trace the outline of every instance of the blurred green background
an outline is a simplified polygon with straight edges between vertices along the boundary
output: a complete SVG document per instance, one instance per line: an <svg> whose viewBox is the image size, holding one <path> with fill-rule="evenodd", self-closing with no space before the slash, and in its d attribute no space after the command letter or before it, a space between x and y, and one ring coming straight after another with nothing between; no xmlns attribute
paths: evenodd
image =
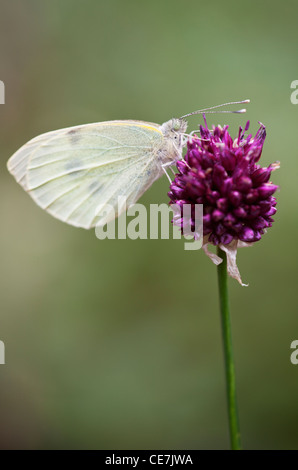
<svg viewBox="0 0 298 470"><path fill-rule="evenodd" d="M4 449L22 448L173 449L224 449L229 447L220 323L218 308L216 269L202 251L185 251L180 240L98 240L93 233L63 224L38 208L6 171L6 160L26 141L43 132L73 125L112 119L138 119L160 123L194 110L232 100L251 98L247 115L216 115L208 119L209 123L229 123L233 133L249 118L253 134L261 121L267 126L268 134L263 153L263 165L280 159L281 169L273 175L273 181L280 185L276 222L263 239L252 248L240 250L238 260L243 280L251 285L242 289L235 280L230 281L233 329L243 446L249 449L298 449L298 367L290 363L290 343L298 337L297 282L297 174L298 170L297 137L298 107L290 103L290 83L298 77L297 54L297 25L298 5L296 1L204 2L200 1L42 0L2 1L0 5L0 78L6 85L6 104L0 106L1 152L0 210L1 296L0 338L6 346L6 365L0 366L0 447ZM168 182L164 176L140 199L145 204L167 202ZM190 129L197 128L200 116L189 119Z"/></svg>

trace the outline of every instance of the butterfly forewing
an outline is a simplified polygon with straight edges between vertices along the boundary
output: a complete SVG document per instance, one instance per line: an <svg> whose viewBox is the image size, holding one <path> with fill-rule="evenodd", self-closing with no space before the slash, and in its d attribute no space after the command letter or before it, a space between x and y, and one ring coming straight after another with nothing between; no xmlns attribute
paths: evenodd
<svg viewBox="0 0 298 470"><path fill-rule="evenodd" d="M40 206L56 217L73 225L88 228L98 223L101 213L105 212L105 221L111 220L118 212L118 196L126 197L128 205L134 203L155 180L160 176L162 171L156 157L159 150L163 145L164 137L159 129L159 125L134 121L112 121L79 126L50 132L32 139L14 154L8 162L8 169L36 202ZM113 208L109 217L108 208Z"/></svg>

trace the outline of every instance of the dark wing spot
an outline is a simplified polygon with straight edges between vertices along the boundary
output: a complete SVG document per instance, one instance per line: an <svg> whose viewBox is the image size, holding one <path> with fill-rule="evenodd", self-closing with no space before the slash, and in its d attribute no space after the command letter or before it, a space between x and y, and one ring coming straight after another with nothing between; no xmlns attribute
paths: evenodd
<svg viewBox="0 0 298 470"><path fill-rule="evenodd" d="M79 171L80 170L82 166L82 162L81 160L77 158L73 158L72 160L68 161L65 165L65 169L69 172L73 172L77 170Z"/></svg>
<svg viewBox="0 0 298 470"><path fill-rule="evenodd" d="M72 178L70 179L73 181L79 180L78 181L82 178L82 171L80 170L76 170L78 171L69 171L67 176Z"/></svg>
<svg viewBox="0 0 298 470"><path fill-rule="evenodd" d="M90 193L96 190L101 189L99 188L103 185L102 184L95 180L96 181L94 181L89 185L89 189Z"/></svg>
<svg viewBox="0 0 298 470"><path fill-rule="evenodd" d="M92 198L94 201L97 197L98 199L98 194L102 189L104 185L102 182L97 181L93 181L93 182L89 184L88 189L89 198Z"/></svg>
<svg viewBox="0 0 298 470"><path fill-rule="evenodd" d="M80 140L81 139L80 132L78 129L70 129L68 132L68 133L70 140L71 145L76 145Z"/></svg>

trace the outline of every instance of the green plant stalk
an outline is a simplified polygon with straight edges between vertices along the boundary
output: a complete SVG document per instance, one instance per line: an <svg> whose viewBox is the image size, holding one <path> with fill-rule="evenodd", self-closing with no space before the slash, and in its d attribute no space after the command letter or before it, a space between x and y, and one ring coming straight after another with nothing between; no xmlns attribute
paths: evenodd
<svg viewBox="0 0 298 470"><path fill-rule="evenodd" d="M227 260L225 252L218 248L217 251L219 256L223 259L222 263L218 265L218 278L219 296L221 317L223 341L225 365L226 384L227 392L227 399L230 435L231 446L232 450L241 450L241 442L239 424L237 407L236 392L235 369L233 356L232 341L231 324L229 307L228 288Z"/></svg>

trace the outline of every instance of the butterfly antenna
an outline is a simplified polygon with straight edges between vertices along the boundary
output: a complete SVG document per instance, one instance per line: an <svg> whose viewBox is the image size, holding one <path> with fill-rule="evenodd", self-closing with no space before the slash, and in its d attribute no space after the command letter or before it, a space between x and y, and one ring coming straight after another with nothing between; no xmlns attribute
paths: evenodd
<svg viewBox="0 0 298 470"><path fill-rule="evenodd" d="M230 110L224 110L212 111L215 109L220 108L224 106L238 104L248 103L251 101L248 99L246 100L231 102L226 103L211 107L207 108L201 109L185 115L180 118L181 119L194 115L201 114L205 113L203 114L209 113L207 114L214 113L245 113L247 109L234 110L236 111Z"/></svg>

